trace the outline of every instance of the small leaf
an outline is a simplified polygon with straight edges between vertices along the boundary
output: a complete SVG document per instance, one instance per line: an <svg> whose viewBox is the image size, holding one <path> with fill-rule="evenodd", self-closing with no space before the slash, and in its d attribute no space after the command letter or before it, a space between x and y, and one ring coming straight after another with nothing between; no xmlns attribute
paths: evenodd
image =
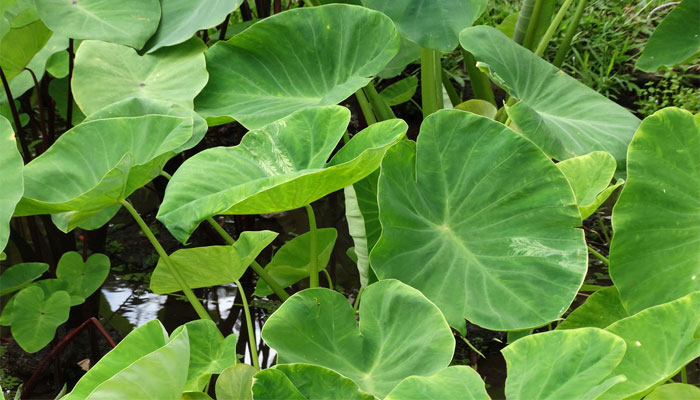
<svg viewBox="0 0 700 400"><path fill-rule="evenodd" d="M79 253L75 252L68 252L63 254L58 263L56 274L57 278L67 281L69 294L87 299L93 293L100 288L110 271L110 260L106 255L97 253L91 255L85 262Z"/></svg>
<svg viewBox="0 0 700 400"><path fill-rule="evenodd" d="M44 291L36 286L30 286L23 289L13 297L12 322L11 332L15 340L26 352L33 353L42 349L53 339L57 328L68 320L70 305L70 295L64 291L58 291L46 297Z"/></svg>
<svg viewBox="0 0 700 400"><path fill-rule="evenodd" d="M392 84L384 89L380 94L387 104L390 106L401 104L410 100L416 92L418 80L415 76L410 76Z"/></svg>
<svg viewBox="0 0 700 400"><path fill-rule="evenodd" d="M28 285L33 281L41 276L49 268L48 264L42 263L21 263L13 266L4 271L0 277L0 296L3 296L21 289Z"/></svg>
<svg viewBox="0 0 700 400"><path fill-rule="evenodd" d="M36 21L21 27L9 29L9 31L0 42L0 65L8 82L18 75L27 67L34 56L45 46L52 34L52 32L40 21Z"/></svg>
<svg viewBox="0 0 700 400"><path fill-rule="evenodd" d="M255 368L247 364L237 364L224 370L217 379L215 388L217 400L252 400L252 391L253 377L257 371Z"/></svg>
<svg viewBox="0 0 700 400"><path fill-rule="evenodd" d="M630 316L623 305L616 287L612 286L607 288L599 290L589 296L585 302L568 315L566 319L557 325L557 329L571 329L589 327L605 328L617 321Z"/></svg>
<svg viewBox="0 0 700 400"><path fill-rule="evenodd" d="M329 369L318 366L305 364L283 364L261 371L255 375L252 389L255 400L277 400L281 399L298 400L308 400L324 398L331 399L356 400L378 400L373 396L365 393L360 390L355 382Z"/></svg>
<svg viewBox="0 0 700 400"><path fill-rule="evenodd" d="M453 108L460 110L483 116L493 120L496 115L497 109L491 102L479 99L471 99L457 105Z"/></svg>

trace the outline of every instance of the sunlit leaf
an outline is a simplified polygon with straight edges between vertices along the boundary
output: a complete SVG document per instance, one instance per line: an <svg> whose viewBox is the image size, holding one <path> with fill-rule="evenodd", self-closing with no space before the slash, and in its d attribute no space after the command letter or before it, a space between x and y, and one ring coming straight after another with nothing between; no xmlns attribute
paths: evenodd
<svg viewBox="0 0 700 400"><path fill-rule="evenodd" d="M616 167L616 161L609 153L598 151L572 158L558 163L557 165L564 174L571 185L575 195L577 203L583 219L591 215L607 198L620 184L616 184L612 190L609 186L614 174Z"/></svg>
<svg viewBox="0 0 700 400"><path fill-rule="evenodd" d="M252 389L255 400L277 400L281 399L296 400L308 400L324 398L350 400L375 400L377 398L361 391L355 382L329 369L314 365L302 364L283 364L261 371L255 375Z"/></svg>
<svg viewBox="0 0 700 400"><path fill-rule="evenodd" d="M0 42L0 65L7 80L10 81L21 72L24 68L28 66L32 58L45 46L52 34L52 32L40 21L36 21L32 23L18 28L11 28Z"/></svg>
<svg viewBox="0 0 700 400"><path fill-rule="evenodd" d="M217 379L215 388L217 400L252 400L252 387L253 377L257 371L255 368L247 364L237 364L224 370Z"/></svg>
<svg viewBox="0 0 700 400"><path fill-rule="evenodd" d="M696 400L700 399L700 388L694 385L679 383L670 383L672 384L667 384L657 387L655 390L645 397L645 400L678 400L682 399L687 400Z"/></svg>
<svg viewBox="0 0 700 400"><path fill-rule="evenodd" d="M0 191L0 252L5 249L9 236L9 223L17 204L20 200L24 191L23 176L23 161L18 149L16 138L11 125L4 117L0 117L0 187L3 187Z"/></svg>
<svg viewBox="0 0 700 400"><path fill-rule="evenodd" d="M490 398L486 391L484 382L479 375L472 367L461 366L451 366L429 377L414 376L409 377L400 382L388 395L384 400L413 400L432 399L455 400L459 399L470 400L489 400Z"/></svg>

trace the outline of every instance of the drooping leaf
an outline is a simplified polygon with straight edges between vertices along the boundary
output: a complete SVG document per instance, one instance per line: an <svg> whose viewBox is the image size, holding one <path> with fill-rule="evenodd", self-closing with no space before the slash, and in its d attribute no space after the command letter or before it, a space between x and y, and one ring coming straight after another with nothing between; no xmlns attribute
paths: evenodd
<svg viewBox="0 0 700 400"><path fill-rule="evenodd" d="M48 264L42 263L33 263L25 263L17 264L4 271L0 277L0 296L3 296L21 289L28 285L33 281L41 276L49 268Z"/></svg>
<svg viewBox="0 0 700 400"><path fill-rule="evenodd" d="M158 217L178 240L184 243L200 222L208 217L219 214L252 214L278 212L299 208L361 179L376 169L388 148L401 139L408 127L402 120L391 120L374 124L357 134L328 163L327 160L341 138L351 116L347 109L339 106L327 106L301 110L283 119L247 133L238 146L209 149L201 152L184 162L169 183Z"/></svg>
<svg viewBox="0 0 700 400"><path fill-rule="evenodd" d="M133 330L95 365L88 370L78 382L73 389L63 400L72 400L85 399L102 383L113 377L143 357L165 346L168 341L168 334L159 320L153 320ZM182 378L182 385L186 381L187 359L184 359L185 374ZM142 379L146 379L145 375Z"/></svg>
<svg viewBox="0 0 700 400"><path fill-rule="evenodd" d="M459 32L468 27L486 10L487 0L445 0L427 3L421 0L396 0L392 1L378 0L361 0L366 7L377 10L387 15L393 20L402 36L416 43L425 48L446 52L451 52L458 45Z"/></svg>
<svg viewBox="0 0 700 400"><path fill-rule="evenodd" d="M202 391L213 374L218 374L237 363L236 347L237 335L231 334L224 338L220 335L219 329L213 321L200 319L192 321L177 328L171 336L176 336L181 330L186 329L188 334L190 351L189 366L185 390L192 391Z"/></svg>
<svg viewBox="0 0 700 400"><path fill-rule="evenodd" d="M14 296L11 318L11 328L12 336L22 349L29 353L33 353L42 349L54 338L56 329L68 319L70 304L70 295L64 291L58 291L49 296L45 296L44 291L38 287L33 285L23 289Z"/></svg>
<svg viewBox="0 0 700 400"><path fill-rule="evenodd" d="M377 398L361 391L355 382L329 369L315 365L301 364L283 364L261 371L255 375L252 389L255 400L273 400L286 399L291 400L332 399L355 400L375 400Z"/></svg>
<svg viewBox="0 0 700 400"><path fill-rule="evenodd" d="M596 151L588 154L576 157L557 163L557 165L564 174L571 185L575 195L577 203L583 219L591 215L607 198L614 190L608 188L615 172L616 166L615 159L608 153L600 151ZM620 187L617 183L614 188Z"/></svg>
<svg viewBox="0 0 700 400"><path fill-rule="evenodd" d="M405 78L386 87L380 94L387 104L390 106L401 104L410 100L416 92L418 80L415 76L410 76Z"/></svg>
<svg viewBox="0 0 700 400"><path fill-rule="evenodd" d="M671 384L665 384L656 388L655 390L645 397L645 400L678 400L682 399L687 400L700 400L700 388L694 385L679 383L673 383Z"/></svg>
<svg viewBox="0 0 700 400"><path fill-rule="evenodd" d="M156 53L140 56L131 48L118 44L89 40L82 43L76 52L74 73L72 81L72 87L76 102L85 114L89 115L106 106L131 97L154 99L177 104L189 109L193 109L193 99L202 90L208 79L203 51L206 46L198 39L194 38L179 45L164 49Z"/></svg>
<svg viewBox="0 0 700 400"><path fill-rule="evenodd" d="M521 400L537 399L546 400L571 399L592 400L625 378L615 375L609 376L622 360L626 349L625 341L613 334L597 328L582 328L570 330L545 332L527 336L516 341L502 350L507 364L506 395L508 399Z"/></svg>
<svg viewBox="0 0 700 400"><path fill-rule="evenodd" d="M17 143L12 127L7 119L0 117L0 187L3 187L0 191L0 252L5 249L9 236L9 223L17 204L20 200L24 191L23 174L23 160L18 150Z"/></svg>
<svg viewBox="0 0 700 400"><path fill-rule="evenodd" d="M376 275L371 269L369 255L378 240L381 233L381 226L379 220L379 212L377 202L377 185L380 172L377 170L363 179L344 189L347 222L349 231L355 245L354 252L357 258L356 262L362 288L376 281Z"/></svg>
<svg viewBox="0 0 700 400"><path fill-rule="evenodd" d="M37 10L39 15L51 30L64 36L76 39L92 39L123 44L139 49L157 29L161 12L158 0L124 0L116 1L94 0L35 0Z"/></svg>
<svg viewBox="0 0 700 400"><path fill-rule="evenodd" d="M237 241L232 245L198 247L178 250L169 256L190 288L199 288L231 283L239 279L262 250L273 241L277 233L270 231L256 231L254 232L243 232ZM181 290L180 286L172 275L164 261L160 259L151 277L150 288L156 294L172 293Z"/></svg>
<svg viewBox="0 0 700 400"><path fill-rule="evenodd" d="M193 118L186 118L156 115L148 115L140 117L102 119L82 123L62 135L48 150L24 167L25 193L16 210L16 215L44 214L71 211L96 211L117 204L158 175L166 161L175 155L174 150L179 149L193 136Z"/></svg>
<svg viewBox="0 0 700 400"><path fill-rule="evenodd" d="M21 73L24 68L28 66L32 58L45 46L52 34L52 32L40 21L36 21L30 24L17 28L10 29L0 42L0 64L8 82Z"/></svg>
<svg viewBox="0 0 700 400"><path fill-rule="evenodd" d="M667 69L692 59L700 50L700 25L697 18L700 14L700 0L686 0L679 3L664 19L655 30L647 42L635 67L647 72L654 72L662 68Z"/></svg>
<svg viewBox="0 0 700 400"><path fill-rule="evenodd" d="M623 305L616 287L612 286L607 288L599 290L589 296L587 300L580 306L568 315L566 319L557 325L557 329L573 329L587 327L605 328L617 321L630 316Z"/></svg>
<svg viewBox="0 0 700 400"><path fill-rule="evenodd" d="M447 323L437 307L416 290L395 280L383 280L368 286L363 293L359 311L360 323L358 328L353 309L345 297L334 291L324 288L308 289L297 293L284 302L280 308L270 316L262 331L262 336L266 343L272 347L285 362L313 364L331 369L353 380L362 390L380 397L384 396L392 390L395 385L408 376L429 376L446 367L450 362L454 349L454 339Z"/></svg>
<svg viewBox="0 0 700 400"><path fill-rule="evenodd" d="M109 274L110 268L110 260L106 255L98 253L92 254L85 262L79 253L72 251L63 254L58 263L56 274L57 278L64 280L68 282L68 292L72 295L78 296L86 299L100 287Z"/></svg>
<svg viewBox="0 0 700 400"><path fill-rule="evenodd" d="M700 120L696 120L689 112L676 108L667 108L657 112L644 120L630 145L628 157L628 180L614 208L612 221L615 234L610 249L610 273L613 281L618 288L625 308L632 314L646 308L673 300L700 289L700 212Z"/></svg>
<svg viewBox="0 0 700 400"><path fill-rule="evenodd" d="M467 28L460 35L461 44L485 67L496 82L507 90L519 102L508 108L508 115L523 134L537 144L550 156L560 161L599 150L608 152L617 160L619 169L623 170L627 147L640 121L630 112L574 79L528 50L518 45L495 28L484 26Z"/></svg>
<svg viewBox="0 0 700 400"><path fill-rule="evenodd" d="M282 288L290 286L309 276L311 260L310 253L310 243L311 233L307 232L285 243L275 254L269 264L265 266L265 270ZM319 271L326 268L336 241L337 235L337 231L333 228L323 228L316 231L318 252L316 255ZM265 281L260 279L257 283L255 291L253 295L260 297L266 296L273 293Z"/></svg>
<svg viewBox="0 0 700 400"><path fill-rule="evenodd" d="M247 364L237 364L224 370L217 379L215 388L217 400L252 400L252 389L253 377L257 371L255 368Z"/></svg>
<svg viewBox="0 0 700 400"><path fill-rule="evenodd" d="M357 6L335 4L320 7L292 9L262 20L226 42L219 42L206 52L207 68L211 75L209 83L196 100L196 110L207 119L225 116L234 118L248 129L255 129L284 117L297 110L310 107L337 104L371 81L372 76L379 72L398 51L399 37L390 19L380 13Z"/></svg>
<svg viewBox="0 0 700 400"><path fill-rule="evenodd" d="M587 258L583 232L573 228L581 223L571 188L562 173L533 143L497 122L477 115L456 110L441 110L424 120L418 139L417 150L406 142L394 147L383 160L379 184L379 205L382 235L371 254L372 267L380 279L396 278L420 290L440 307L452 327L465 332L464 317L473 323L492 330L517 330L539 326L555 319L568 308L584 278ZM547 293L547 302L542 301L542 293Z"/></svg>
<svg viewBox="0 0 700 400"><path fill-rule="evenodd" d="M627 345L627 350L621 362L611 375L623 375L627 377L626 381L614 386L600 398L604 400L620 399L635 395L636 399L656 385L675 375L679 369L700 355L700 341L695 335L700 319L700 292L695 292L677 300L649 308L612 324L606 330L624 339Z"/></svg>
<svg viewBox="0 0 700 400"><path fill-rule="evenodd" d="M406 378L395 387L384 400L408 400L431 399L454 400L462 399L465 400L489 400L490 398L486 391L484 382L476 371L470 367L466 366L451 366L429 377L414 376Z"/></svg>
<svg viewBox="0 0 700 400"><path fill-rule="evenodd" d="M243 0L161 0L161 10L162 14L158 28L154 35L149 39L144 48L149 54L163 47L175 45L183 42L190 38L199 30L211 28L221 23L227 15L239 7Z"/></svg>

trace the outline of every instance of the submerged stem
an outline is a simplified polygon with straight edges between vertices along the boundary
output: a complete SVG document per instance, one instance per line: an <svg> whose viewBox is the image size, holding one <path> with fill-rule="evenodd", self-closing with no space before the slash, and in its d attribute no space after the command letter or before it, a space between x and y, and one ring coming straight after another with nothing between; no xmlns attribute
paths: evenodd
<svg viewBox="0 0 700 400"><path fill-rule="evenodd" d="M246 295L241 284L239 280L235 280L234 282L240 292L243 304L243 308L245 315L246 319L246 323L248 334L248 340L251 354L251 358L254 367L258 370L260 370L256 341L255 333L252 324L252 320Z"/></svg>
<svg viewBox="0 0 700 400"><path fill-rule="evenodd" d="M305 206L308 215L310 236L310 267L309 288L317 288L319 284L318 272L317 241L317 228L315 216L312 206L309 204Z"/></svg>

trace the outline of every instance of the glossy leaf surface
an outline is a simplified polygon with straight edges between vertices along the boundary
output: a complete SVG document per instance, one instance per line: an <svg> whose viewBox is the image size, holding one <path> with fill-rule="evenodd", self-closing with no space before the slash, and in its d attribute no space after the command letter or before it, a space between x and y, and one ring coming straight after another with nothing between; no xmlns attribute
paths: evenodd
<svg viewBox="0 0 700 400"><path fill-rule="evenodd" d="M89 115L108 105L132 97L154 99L174 103L189 109L193 109L193 99L202 90L208 79L203 51L205 47L199 39L192 39L179 45L165 49L156 53L139 56L136 51L126 46L92 40L84 41L77 50L75 57L75 68L71 86L77 103L85 114Z"/></svg>
<svg viewBox="0 0 700 400"><path fill-rule="evenodd" d="M35 0L38 14L51 30L65 36L77 39L94 39L123 44L139 49L156 30L160 16L160 5L158 0L122 0L118 1L100 0Z"/></svg>
<svg viewBox="0 0 700 400"><path fill-rule="evenodd" d="M158 213L158 218L178 240L184 243L201 221L208 217L219 214L253 214L285 211L302 207L332 192L343 188L363 178L376 169L388 148L402 138L408 126L401 120L391 120L373 125L357 134L328 162L327 161L345 131L350 115L347 109L337 106L330 106L302 110L257 130L248 132L238 146L207 149L188 159L175 173L166 190L165 197Z"/></svg>
<svg viewBox="0 0 700 400"><path fill-rule="evenodd" d="M23 289L14 296L12 313L11 330L13 338L26 352L33 353L42 349L53 339L57 328L62 324L67 321L70 307L70 295L64 291L57 291L49 296L45 295L43 290L35 285Z"/></svg>
<svg viewBox="0 0 700 400"><path fill-rule="evenodd" d="M56 275L58 279L62 279L68 283L68 292L73 296L77 296L86 299L93 293L100 288L110 271L110 260L106 255L97 253L92 255L84 262L81 254L74 252L68 252L63 254L58 263L56 271Z"/></svg>
<svg viewBox="0 0 700 400"><path fill-rule="evenodd" d="M632 313L679 298L700 289L700 192L700 121L687 111L675 108L667 108L657 112L644 120L630 145L628 160L628 180L613 211L612 221L615 234L611 244L610 257L610 274L619 291L625 308Z"/></svg>
<svg viewBox="0 0 700 400"><path fill-rule="evenodd" d="M315 106L337 104L368 83L392 58L398 51L399 37L390 19L380 13L360 7L347 5L329 5L321 7L292 9L262 20L226 42L219 42L206 52L207 68L211 75L209 83L196 100L196 109L203 117L233 117L248 129L255 129L284 117L297 110Z"/></svg>
<svg viewBox="0 0 700 400"><path fill-rule="evenodd" d="M538 326L555 319L566 310L582 282L586 269L586 250L582 231L572 228L581 224L571 188L562 173L534 144L501 124L486 118L456 110L442 110L433 114L422 123L416 150L406 142L393 148L383 162L379 182L379 209L383 232L371 255L372 267L380 279L395 278L419 289L442 309L452 327L463 332L465 328L464 318L480 326L494 330L515 330ZM547 293L548 301L542 301L542 293Z"/></svg>
<svg viewBox="0 0 700 400"><path fill-rule="evenodd" d="M216 392L216 396L218 400L252 400L252 388L253 376L258 372L255 368L247 364L237 364L224 370L217 379L215 388Z"/></svg>
<svg viewBox="0 0 700 400"><path fill-rule="evenodd" d="M508 108L508 114L523 134L537 144L550 156L560 161L599 150L607 152L614 156L620 169L624 169L624 163L627 147L640 121L630 112L574 79L526 49L518 45L495 28L484 26L467 28L460 35L461 44L485 67L496 82L507 90L519 102Z"/></svg>
<svg viewBox="0 0 700 400"><path fill-rule="evenodd" d="M325 288L308 289L297 293L288 299L268 320L262 330L262 336L266 343L278 352L279 357L286 362L313 364L331 369L355 381L362 390L380 397L384 396L403 379L412 375L429 376L446 367L451 360L454 348L454 339L447 323L437 307L416 290L395 280L383 280L369 286L364 290L359 310L360 322L358 327L352 307L341 294Z"/></svg>
<svg viewBox="0 0 700 400"><path fill-rule="evenodd" d="M255 375L252 389L255 400L270 400L287 399L292 400L333 399L356 400L376 400L375 397L361 391L355 382L329 369L315 365L301 364L283 364L261 371Z"/></svg>
<svg viewBox="0 0 700 400"><path fill-rule="evenodd" d="M243 232L233 245L198 247L178 250L169 256L190 288L207 287L230 283L238 280L263 249L272 242L278 233L270 231L257 231L255 232ZM151 277L150 288L155 294L162 294L176 292L181 290L180 286L172 275L164 261L160 259Z"/></svg>
<svg viewBox="0 0 700 400"><path fill-rule="evenodd" d="M412 376L405 379L398 384L384 400L411 400L434 399L454 400L458 399L469 400L489 400L490 398L486 391L484 382L476 371L470 367L466 366L451 366L429 377Z"/></svg>
<svg viewBox="0 0 700 400"><path fill-rule="evenodd" d="M0 297L23 288L42 275L49 268L48 264L42 263L20 263L22 264L17 264L5 270L0 277Z"/></svg>
<svg viewBox="0 0 700 400"><path fill-rule="evenodd" d="M9 236L9 223L17 204L20 200L24 191L23 174L23 161L18 149L16 138L11 125L4 117L0 117L0 186L2 189L0 192L0 252L5 249Z"/></svg>
<svg viewBox="0 0 700 400"><path fill-rule="evenodd" d="M309 276L311 260L310 253L310 243L311 233L307 232L285 243L275 254L269 264L264 267L265 271L283 288L290 286ZM334 228L325 228L316 230L318 252L316 255L319 271L326 268L330 258L338 234ZM259 278L254 294L259 297L263 297L273 293L265 281Z"/></svg>

